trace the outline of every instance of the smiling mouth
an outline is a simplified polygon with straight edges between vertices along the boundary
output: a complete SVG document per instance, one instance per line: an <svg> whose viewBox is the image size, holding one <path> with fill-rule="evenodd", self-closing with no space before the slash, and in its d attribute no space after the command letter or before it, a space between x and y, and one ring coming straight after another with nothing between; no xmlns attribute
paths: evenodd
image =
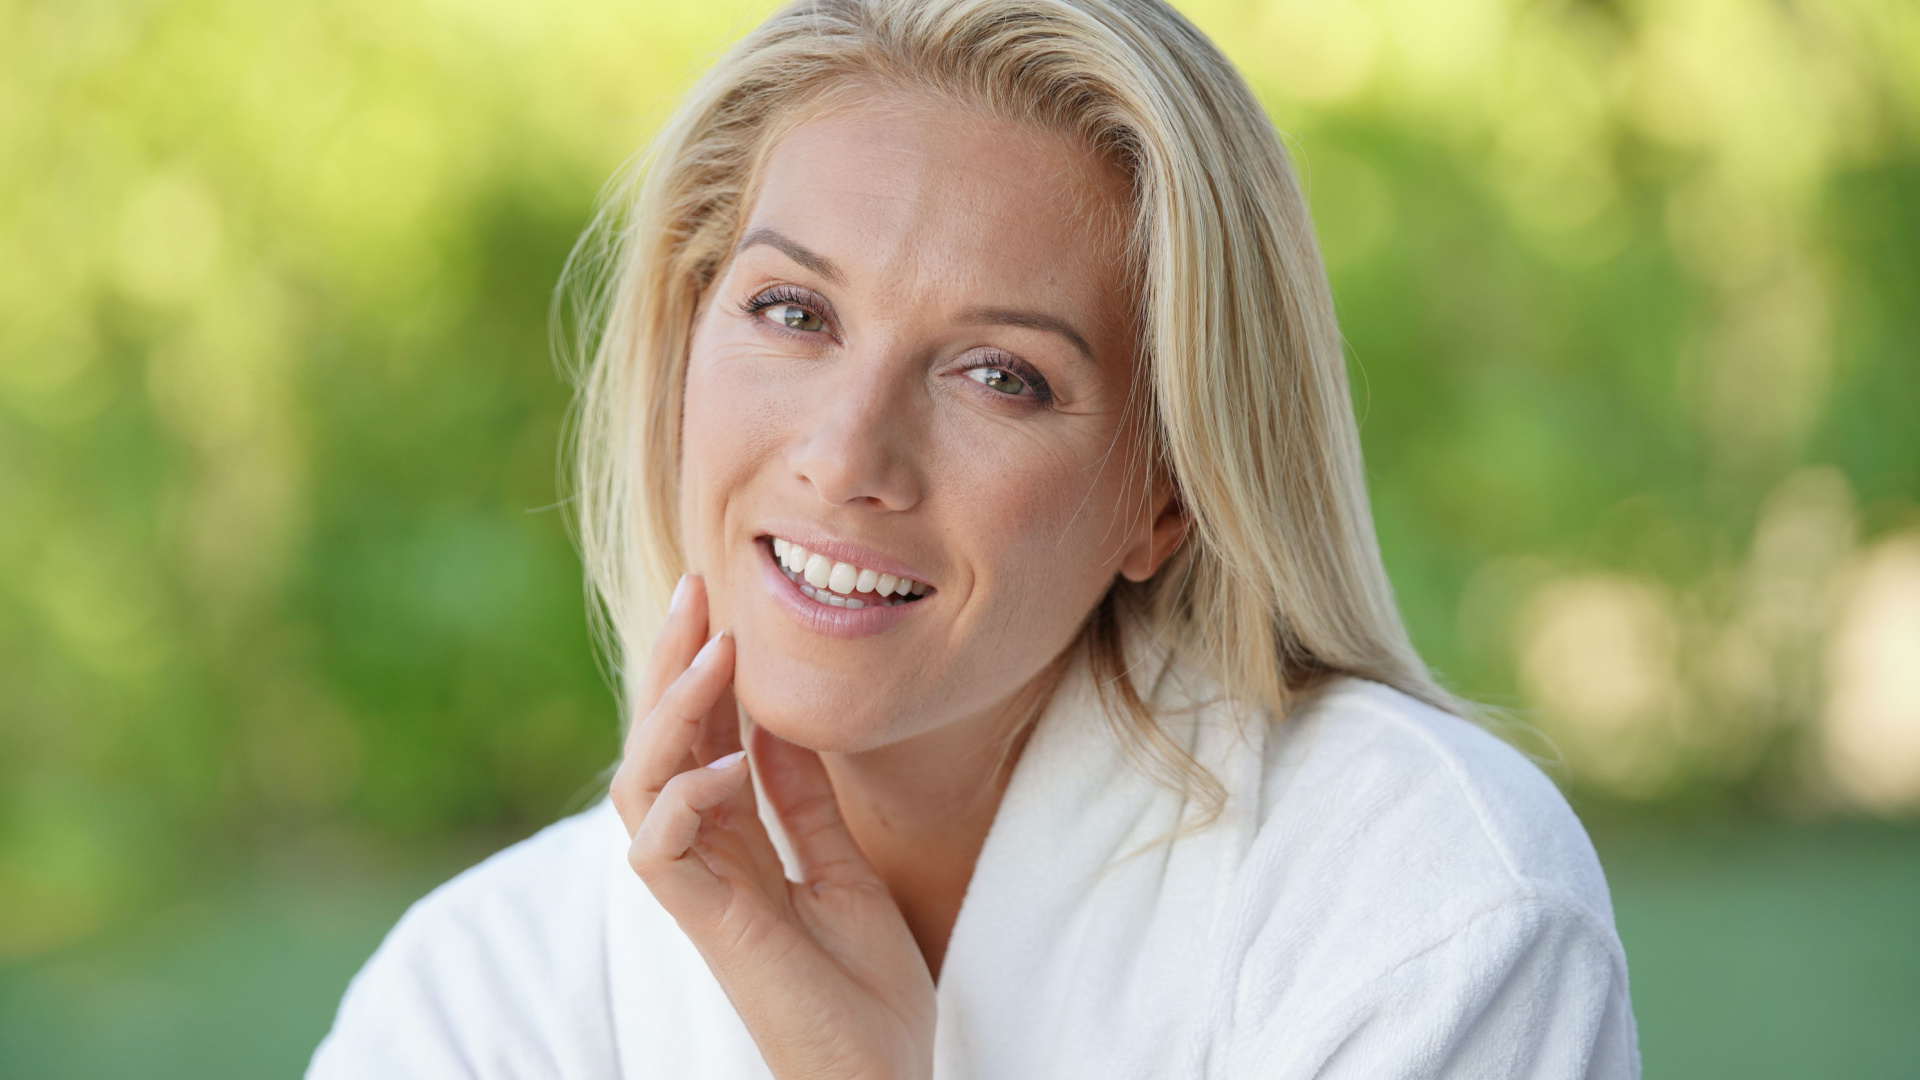
<svg viewBox="0 0 1920 1080"><path fill-rule="evenodd" d="M777 566L788 579L794 582L803 595L824 606L857 610L869 607L892 607L919 601L934 591L926 583L833 560L779 537L767 537Z"/></svg>

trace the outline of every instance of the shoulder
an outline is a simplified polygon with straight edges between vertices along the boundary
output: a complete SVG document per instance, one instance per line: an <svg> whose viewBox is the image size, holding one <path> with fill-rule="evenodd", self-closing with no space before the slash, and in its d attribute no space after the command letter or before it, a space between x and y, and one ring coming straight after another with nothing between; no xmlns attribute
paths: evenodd
<svg viewBox="0 0 1920 1080"><path fill-rule="evenodd" d="M1267 741L1259 813L1260 842L1342 874L1373 879L1440 909L1467 908L1523 899L1563 904L1611 927L1612 914L1603 873L1583 827L1553 783L1527 758L1486 730L1384 685L1345 678L1325 688L1272 730Z"/></svg>
<svg viewBox="0 0 1920 1080"><path fill-rule="evenodd" d="M1376 1074L1624 1076L1638 1074L1624 963L1602 869L1582 826L1551 781L1524 756L1483 729L1382 685L1348 678L1330 686L1268 732L1253 839L1243 869L1232 953L1237 953L1236 1026L1252 1039L1241 1047L1268 1065L1281 1058L1343 1076L1332 1064L1359 1055Z"/></svg>
<svg viewBox="0 0 1920 1080"><path fill-rule="evenodd" d="M612 1059L612 1033L605 992L605 916L609 862L624 850L624 832L609 804L604 803L519 842L455 877L413 905L350 984L330 1033L315 1054L309 1077L409 1075L486 1076L561 1076L602 1074Z"/></svg>

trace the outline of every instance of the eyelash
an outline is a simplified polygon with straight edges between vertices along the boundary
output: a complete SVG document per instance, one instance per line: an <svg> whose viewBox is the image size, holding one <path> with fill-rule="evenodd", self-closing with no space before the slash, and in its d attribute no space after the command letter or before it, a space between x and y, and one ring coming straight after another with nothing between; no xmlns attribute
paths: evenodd
<svg viewBox="0 0 1920 1080"><path fill-rule="evenodd" d="M985 362L972 364L962 369L963 373L983 369L996 369L1008 372L1026 385L1035 404L1042 407L1049 406L1053 403L1053 393L1044 376L1026 362L1005 354L998 354L989 357ZM998 395L999 391L987 391ZM1026 395L1010 395L1017 398Z"/></svg>
<svg viewBox="0 0 1920 1080"><path fill-rule="evenodd" d="M823 324L830 322L824 311L824 305L810 293L790 285L779 285L762 291L746 301L741 308L743 314L750 317L758 316L762 312L775 306L790 305L802 308L821 318ZM790 328L768 323L778 330L790 333L813 333L817 331L797 331Z"/></svg>
<svg viewBox="0 0 1920 1080"><path fill-rule="evenodd" d="M740 306L743 316L754 317L773 307L787 305L797 306L821 318L823 323L831 322L823 311L824 305L811 293L790 285L777 285L757 293ZM960 369L963 373L985 368L1003 370L1015 376L1027 386L1034 404L1039 407L1050 407L1055 398L1045 377L1027 362L1003 353L996 353L983 362ZM778 332L793 334L812 334L822 331L801 331L768 322L768 326ZM985 391L1003 397L1020 397L1026 395L1004 395L994 391Z"/></svg>

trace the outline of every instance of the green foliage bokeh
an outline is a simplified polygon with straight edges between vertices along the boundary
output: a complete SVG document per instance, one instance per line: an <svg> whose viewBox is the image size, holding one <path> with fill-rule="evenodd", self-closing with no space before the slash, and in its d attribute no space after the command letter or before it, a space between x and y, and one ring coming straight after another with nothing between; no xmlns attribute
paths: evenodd
<svg viewBox="0 0 1920 1080"><path fill-rule="evenodd" d="M641 145L686 81L767 6L617 2L0 2L0 695L0 956L67 941L228 856L305 830L424 836L478 827L522 828L553 818L614 755L616 716L594 658L554 476L568 390L548 347L550 292L604 181ZM1464 693L1521 705L1507 627L1527 581L1571 566L1629 573L1671 589L1699 626L1720 626L1769 493L1811 465L1843 477L1864 541L1913 527L1920 471L1920 13L1899 1L1208 0L1182 6L1246 68L1306 173L1350 346L1381 535L1405 611L1428 658ZM1747 728L1693 764L1679 742L1652 793L1761 786L1808 721L1805 700L1781 691L1779 724ZM1722 709L1699 652L1681 652L1696 714Z"/></svg>

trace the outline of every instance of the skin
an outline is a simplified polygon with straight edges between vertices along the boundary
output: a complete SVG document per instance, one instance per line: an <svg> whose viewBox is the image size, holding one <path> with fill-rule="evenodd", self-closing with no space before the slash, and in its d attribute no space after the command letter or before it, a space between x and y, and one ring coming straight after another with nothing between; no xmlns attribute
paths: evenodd
<svg viewBox="0 0 1920 1080"><path fill-rule="evenodd" d="M689 348L682 447L682 527L690 568L634 699L639 711L612 794L634 840L629 861L706 957L778 1077L925 1076L931 1071L934 979L1028 720L1087 616L1117 575L1145 581L1181 543L1186 523L1164 483L1141 479L1142 439L1126 410L1139 330L1124 254L1128 183L1111 165L1068 138L936 100L880 92L791 130L772 151L735 255L703 298ZM877 633L821 633L768 573L768 536L797 532L886 555L933 588ZM793 843L803 880L788 882L756 815L751 768ZM702 766L738 743L737 713L747 715L750 759Z"/></svg>

